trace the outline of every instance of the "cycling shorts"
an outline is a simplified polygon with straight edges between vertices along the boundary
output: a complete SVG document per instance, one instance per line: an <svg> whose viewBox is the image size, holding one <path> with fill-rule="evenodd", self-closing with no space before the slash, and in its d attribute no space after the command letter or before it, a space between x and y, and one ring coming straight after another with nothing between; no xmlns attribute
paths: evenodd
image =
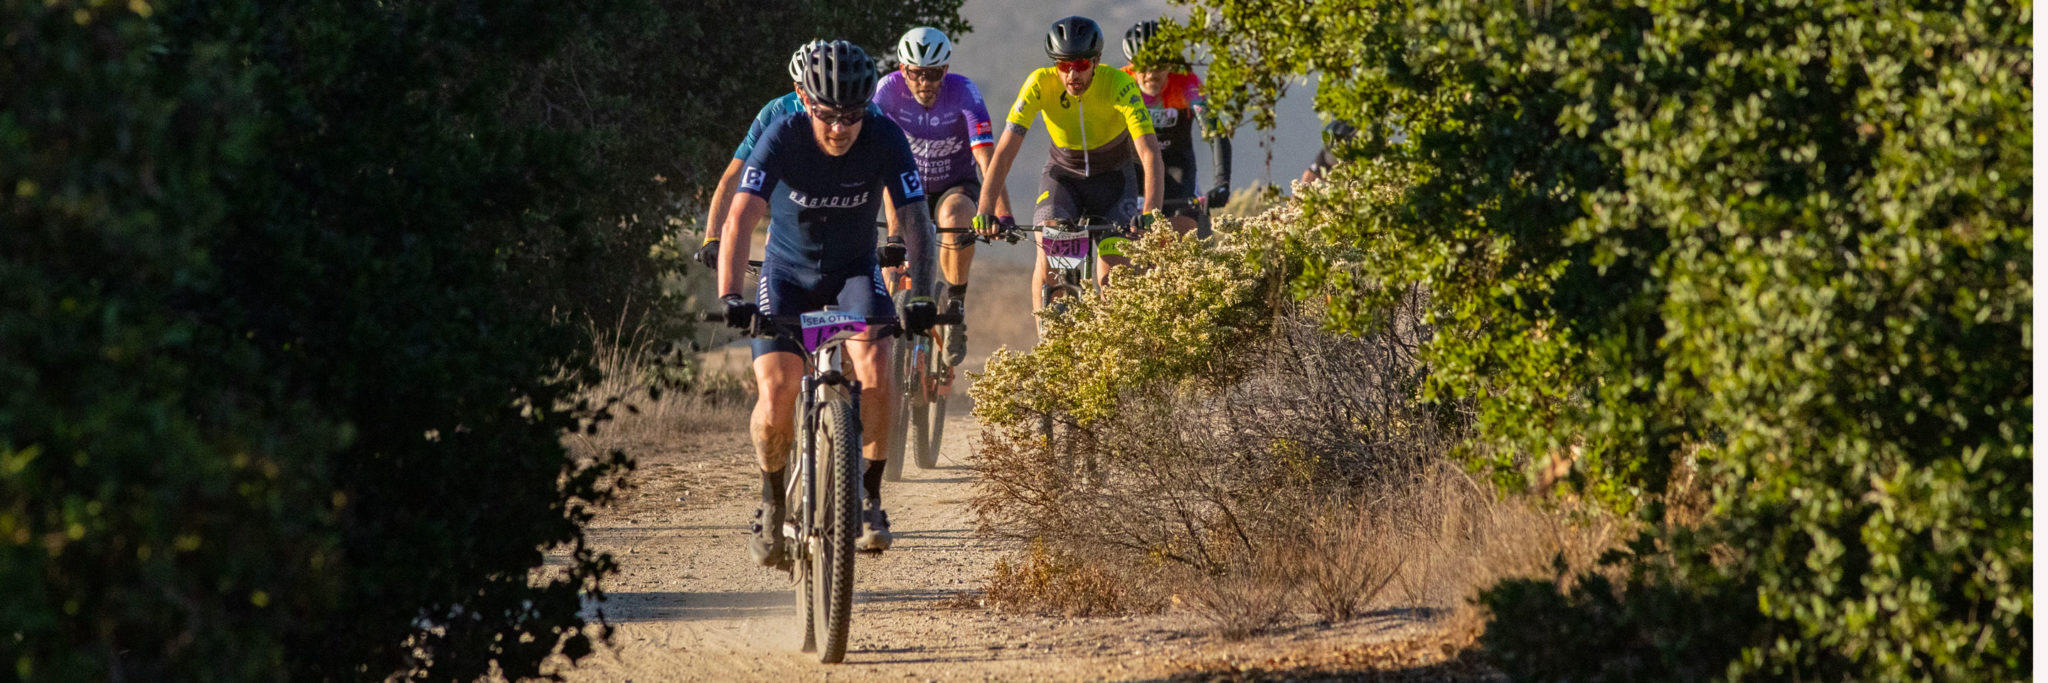
<svg viewBox="0 0 2048 683"><path fill-rule="evenodd" d="M1046 224L1061 220L1077 220L1082 217L1092 217L1118 225L1128 224L1143 205L1143 194L1135 164L1125 164L1117 169L1084 177L1071 175L1049 165L1041 177L1040 191L1035 202L1032 218L1034 223Z"/></svg>
<svg viewBox="0 0 2048 683"><path fill-rule="evenodd" d="M885 289L879 266L870 259L866 269L832 273L791 266L771 259L763 262L756 299L761 312L768 315L790 315L821 310L828 305L866 318L870 326L868 333L855 339L879 339L892 335L898 319L892 301ZM803 355L803 348L793 340L779 338L767 339L757 338L752 341L752 355L757 358L768 353L783 352Z"/></svg>

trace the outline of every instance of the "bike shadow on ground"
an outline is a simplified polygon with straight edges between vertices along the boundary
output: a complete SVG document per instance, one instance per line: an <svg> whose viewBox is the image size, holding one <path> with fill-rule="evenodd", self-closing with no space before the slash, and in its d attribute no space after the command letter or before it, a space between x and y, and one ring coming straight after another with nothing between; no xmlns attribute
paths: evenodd
<svg viewBox="0 0 2048 683"><path fill-rule="evenodd" d="M586 601L582 611L585 618L593 618L601 608L606 619L613 624L674 621L741 620L785 615L793 609L793 593L788 589L744 592L697 592L675 591L611 592L603 602Z"/></svg>

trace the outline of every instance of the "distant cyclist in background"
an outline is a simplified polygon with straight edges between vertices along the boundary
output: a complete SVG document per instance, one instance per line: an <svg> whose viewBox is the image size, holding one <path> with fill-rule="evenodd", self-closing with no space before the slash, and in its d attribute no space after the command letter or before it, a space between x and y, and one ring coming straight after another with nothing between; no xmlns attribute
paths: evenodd
<svg viewBox="0 0 2048 683"><path fill-rule="evenodd" d="M712 195L703 242L694 259L708 268L717 269L720 240L725 233L725 221L729 218L731 200L739 183L742 165L764 130L773 123L803 110L799 92L802 88L803 72L809 52L824 44L822 40L815 40L800 47L793 53L788 65L788 74L792 81L792 91L765 104L751 123L748 132L737 148ZM868 115L880 115L880 109L871 102L868 106Z"/></svg>
<svg viewBox="0 0 2048 683"><path fill-rule="evenodd" d="M1162 150L1165 200L1169 201L1200 196L1194 146L1194 129L1198 123L1206 134L1216 132L1210 144L1216 171L1205 203L1210 210L1226 207L1230 197L1231 141L1228 135L1213 130L1214 123L1207 109L1200 78L1187 70L1185 63L1178 58L1140 59L1143 48L1159 32L1159 21L1149 20L1134 25L1123 35L1122 50L1129 62L1124 71L1132 76L1140 87ZM1183 233L1194 230L1204 237L1208 232L1207 212L1192 205L1167 210L1176 230Z"/></svg>
<svg viewBox="0 0 2048 683"><path fill-rule="evenodd" d="M1344 120L1333 118L1323 129L1324 144L1301 177L1301 182L1305 183L1314 182L1326 176L1331 169L1342 161L1332 150L1348 141L1357 134L1356 128Z"/></svg>
<svg viewBox="0 0 2048 683"><path fill-rule="evenodd" d="M1055 22L1048 32L1046 54L1056 65L1035 70L1027 78L1010 110L982 191L974 227L991 236L1001 229L996 213L1006 199L1005 178L1035 118L1042 114L1052 141L1049 161L1043 171L1032 220L1041 224L1090 216L1143 229L1163 216L1158 212L1163 198L1161 152L1152 121L1136 82L1127 73L1099 63L1104 40L1098 25L1091 19L1074 15ZM1044 286L1048 261L1040 249L1031 284L1035 293ZM1128 260L1106 255L1099 259L1098 285L1106 285L1111 268ZM1034 309L1044 304L1034 294Z"/></svg>
<svg viewBox="0 0 2048 683"><path fill-rule="evenodd" d="M946 34L928 26L908 30L895 45L896 60L901 68L881 78L875 98L882 111L903 129L926 185L925 199L941 227L964 227L972 223L995 142L990 119L982 96L970 78L948 72L953 46ZM948 286L945 298L964 303L974 250L974 239L965 233L941 236L940 269ZM963 364L966 351L965 324L947 325L943 345L948 365ZM1011 214L1007 198L999 198L996 213L1006 217ZM949 306L943 299L940 303L942 310Z"/></svg>
<svg viewBox="0 0 2048 683"><path fill-rule="evenodd" d="M846 344L855 375L863 383L859 398L863 457L864 526L856 547L881 551L892 544L880 493L892 403L889 364L890 335L900 317L884 288L876 247L876 212L887 195L906 239L913 295L900 316L905 328L917 333L929 329L938 311L929 295L934 277L935 234L924 200L923 184L904 134L889 118L869 112L877 78L873 63L858 46L837 40L811 49L801 85L802 110L768 125L747 158L722 238L733 246L719 255L718 284L727 324L744 330L755 315L794 315L831 306L867 319L871 333ZM762 477L762 503L755 516L749 552L763 566L779 565L786 552L781 526L786 466L794 434L794 400L806 370L801 347L788 338L755 339L753 370L760 389L750 425ZM752 226L765 215L770 218L766 254L760 269L756 304L742 298Z"/></svg>

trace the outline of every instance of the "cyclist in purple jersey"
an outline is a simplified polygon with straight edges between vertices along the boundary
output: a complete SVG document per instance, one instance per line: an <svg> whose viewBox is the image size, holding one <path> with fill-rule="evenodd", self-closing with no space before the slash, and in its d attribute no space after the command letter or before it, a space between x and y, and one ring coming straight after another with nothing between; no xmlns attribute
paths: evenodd
<svg viewBox="0 0 2048 683"><path fill-rule="evenodd" d="M927 188L926 201L940 226L965 228L971 224L981 190L981 178L991 160L994 141L991 121L980 93L969 78L948 72L952 45L944 33L934 28L918 27L901 36L895 51L901 68L880 80L875 98L884 113L904 130ZM950 234L941 238L940 269L947 284L947 298L964 303L974 250L974 239L966 234ZM942 343L948 364L961 365L966 355L965 324L946 325ZM1006 197L997 213L1010 215Z"/></svg>

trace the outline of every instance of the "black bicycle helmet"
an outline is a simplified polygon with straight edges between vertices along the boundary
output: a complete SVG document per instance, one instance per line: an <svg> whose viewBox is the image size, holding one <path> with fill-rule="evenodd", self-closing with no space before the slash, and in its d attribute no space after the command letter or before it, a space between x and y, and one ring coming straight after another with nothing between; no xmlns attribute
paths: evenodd
<svg viewBox="0 0 2048 683"><path fill-rule="evenodd" d="M803 90L809 101L823 106L842 109L866 106L875 92L878 76L876 65L861 48L843 40L833 40L810 51L808 67L803 75Z"/></svg>
<svg viewBox="0 0 2048 683"><path fill-rule="evenodd" d="M1087 17L1069 16L1053 23L1048 34L1047 55L1054 60L1099 59L1103 46L1103 36L1097 23Z"/></svg>
<svg viewBox="0 0 2048 683"><path fill-rule="evenodd" d="M1160 31L1160 23L1155 20L1147 20L1133 25L1124 35L1121 45L1124 54L1127 59L1134 59L1146 43Z"/></svg>

